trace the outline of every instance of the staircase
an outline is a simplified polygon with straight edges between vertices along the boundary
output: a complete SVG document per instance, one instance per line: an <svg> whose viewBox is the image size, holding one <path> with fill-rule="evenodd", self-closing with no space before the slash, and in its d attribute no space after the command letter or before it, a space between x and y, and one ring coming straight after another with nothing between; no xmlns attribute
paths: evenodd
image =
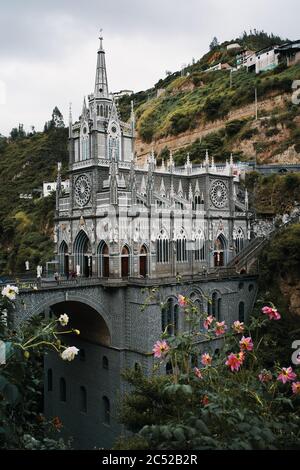
<svg viewBox="0 0 300 470"><path fill-rule="evenodd" d="M244 271L245 272L250 272L257 271L257 259L260 252L268 238L258 237L251 240L249 244L240 252L233 258L230 261L226 266L228 268L234 268L238 272Z"/></svg>

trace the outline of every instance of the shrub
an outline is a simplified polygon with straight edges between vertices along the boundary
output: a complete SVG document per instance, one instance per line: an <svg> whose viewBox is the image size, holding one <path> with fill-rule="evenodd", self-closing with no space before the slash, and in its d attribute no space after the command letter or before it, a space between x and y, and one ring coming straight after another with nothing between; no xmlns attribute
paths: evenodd
<svg viewBox="0 0 300 470"><path fill-rule="evenodd" d="M281 317L273 304L263 307L262 313L252 318L248 326L236 321L230 329L222 322L201 312L188 297L177 295L187 326L186 331L173 336L168 336L167 327L153 348L154 357L158 360L151 376L146 377L139 371L127 371L124 375L131 386L130 391L124 399L121 414L122 421L134 434L134 441L125 439L117 445L119 449L132 448L133 442L137 443L139 448L160 450L169 449L192 450L231 449L296 449L300 447L299 415L300 395L300 386L299 377L292 368L281 368L273 349L272 364L265 367L263 349L270 350L270 339L266 332L269 324L281 321ZM222 337L224 346L221 353L213 354L213 342L215 337ZM169 364L169 375L163 375L167 364ZM204 328L199 329L202 320ZM201 345L201 339L206 340Z"/></svg>

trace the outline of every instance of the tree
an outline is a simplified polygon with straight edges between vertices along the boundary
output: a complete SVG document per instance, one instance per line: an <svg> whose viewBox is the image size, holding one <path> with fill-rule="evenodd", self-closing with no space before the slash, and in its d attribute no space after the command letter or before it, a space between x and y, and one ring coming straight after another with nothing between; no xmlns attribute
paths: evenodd
<svg viewBox="0 0 300 470"><path fill-rule="evenodd" d="M63 120L63 116L57 106L55 106L52 113L52 117L50 121L46 122L44 128L44 132L47 132L53 129L60 129L65 127L64 121Z"/></svg>
<svg viewBox="0 0 300 470"><path fill-rule="evenodd" d="M219 46L219 43L217 37L213 37L213 38L209 46L209 48L211 51L215 48Z"/></svg>
<svg viewBox="0 0 300 470"><path fill-rule="evenodd" d="M59 107L55 107L52 113L52 122L54 123L54 127L57 128L61 128L65 127L63 119L63 115L62 114L58 108Z"/></svg>
<svg viewBox="0 0 300 470"><path fill-rule="evenodd" d="M23 124L19 124L18 127L19 128L13 128L10 133L11 140L16 140L21 139L25 137L26 137L26 133L25 133Z"/></svg>

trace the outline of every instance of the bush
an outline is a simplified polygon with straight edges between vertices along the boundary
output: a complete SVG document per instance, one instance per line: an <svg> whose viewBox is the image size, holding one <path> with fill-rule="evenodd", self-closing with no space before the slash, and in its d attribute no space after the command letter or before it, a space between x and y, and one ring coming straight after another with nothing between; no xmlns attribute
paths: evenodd
<svg viewBox="0 0 300 470"><path fill-rule="evenodd" d="M231 137L235 135L242 129L245 124L245 121L241 120L234 120L227 123L226 122L225 128L227 136Z"/></svg>
<svg viewBox="0 0 300 470"><path fill-rule="evenodd" d="M264 313L252 318L249 326L236 322L225 334L226 322L221 322L200 312L194 303L186 297L179 295L178 299L181 306L187 327L185 332L179 333L175 336L168 336L167 328L152 350L158 362L151 376L145 377L141 371L126 371L124 376L131 386L130 391L125 397L121 411L121 420L134 435L134 440L124 438L118 445L118 449L132 448L134 441L140 449L170 450L253 449L300 449L299 417L300 395L300 387L299 376L291 369L283 369L277 361L276 351L272 350L272 366L264 362L264 350L270 351L270 338L267 332L270 324L280 321L280 316L273 304L263 308ZM220 354L212 354L214 337L222 336L224 346ZM167 364L169 364L169 375L163 375ZM199 330L199 323L203 321L204 329ZM287 380L282 376L286 373L290 376ZM201 339L206 340L201 345Z"/></svg>

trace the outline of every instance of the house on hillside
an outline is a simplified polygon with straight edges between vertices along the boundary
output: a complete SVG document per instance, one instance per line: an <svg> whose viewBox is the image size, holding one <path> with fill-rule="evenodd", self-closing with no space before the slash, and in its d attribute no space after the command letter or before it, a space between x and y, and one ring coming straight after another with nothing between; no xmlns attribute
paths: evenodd
<svg viewBox="0 0 300 470"><path fill-rule="evenodd" d="M237 69L241 68L242 67L246 67L248 58L254 55L255 53L256 52L246 49L242 49L236 56L236 65Z"/></svg>
<svg viewBox="0 0 300 470"><path fill-rule="evenodd" d="M278 46L271 46L266 48L265 48L255 52L254 54L247 57L246 64L248 71L255 71L256 74L266 71L274 69L278 64L279 53L275 51L277 50Z"/></svg>
<svg viewBox="0 0 300 470"><path fill-rule="evenodd" d="M300 62L300 40L296 40L289 43L284 44L276 48L275 51L279 56L278 57L279 63L286 63L287 66L291 66L295 64Z"/></svg>
<svg viewBox="0 0 300 470"><path fill-rule="evenodd" d="M241 48L240 44L236 43L230 43L232 44L228 44L226 48L227 48L228 51L237 49L241 49Z"/></svg>
<svg viewBox="0 0 300 470"><path fill-rule="evenodd" d="M51 193L55 192L57 187L57 183L56 181L54 182L44 182L43 185L43 197L47 197L51 195ZM61 182L61 189L68 193L69 191L69 180L66 180Z"/></svg>
<svg viewBox="0 0 300 470"><path fill-rule="evenodd" d="M205 70L205 72L209 72L221 70L231 70L232 67L227 63L219 63Z"/></svg>

